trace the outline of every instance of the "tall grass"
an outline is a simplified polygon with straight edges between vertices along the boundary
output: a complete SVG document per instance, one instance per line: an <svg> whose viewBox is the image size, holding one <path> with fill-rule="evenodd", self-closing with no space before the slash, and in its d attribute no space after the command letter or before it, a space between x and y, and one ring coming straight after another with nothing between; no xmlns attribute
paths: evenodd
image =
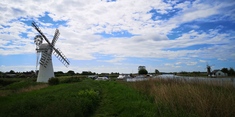
<svg viewBox="0 0 235 117"><path fill-rule="evenodd" d="M158 114L161 116L193 116L222 117L220 116L226 117L230 117L235 116L235 88L230 85L220 86L212 83L208 84L200 82L189 82L171 79L150 79L152 80L131 83L132 86L143 93L149 95L153 97L155 102L158 107Z"/></svg>
<svg viewBox="0 0 235 117"><path fill-rule="evenodd" d="M5 79L2 81L11 81L13 82L9 84L4 86L0 87L0 97L3 96L11 95L17 93L27 92L35 90L37 90L47 87L48 85L44 83L38 83L33 80L35 79L16 79L18 80L10 79Z"/></svg>

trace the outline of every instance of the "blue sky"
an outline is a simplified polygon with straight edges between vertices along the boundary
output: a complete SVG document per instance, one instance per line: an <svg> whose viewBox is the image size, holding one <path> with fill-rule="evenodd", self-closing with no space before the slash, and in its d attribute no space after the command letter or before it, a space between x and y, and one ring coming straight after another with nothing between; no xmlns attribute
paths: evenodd
<svg viewBox="0 0 235 117"><path fill-rule="evenodd" d="M235 68L235 0L216 1L212 0L150 0L94 0L78 1L68 0L46 1L37 1L31 0L19 1L3 0L0 4L0 71L28 71L36 69L36 53L35 49L34 38L38 33L31 25L33 20L38 24L42 31L50 40L52 39L56 28L60 29L60 36L55 46L60 49L71 62L70 66L67 69L55 56L53 59L54 70L67 72L69 70L74 70L75 72L90 71L99 73L104 72L109 73L113 72L126 73L136 73L139 66L145 66L150 73L157 69L162 72L199 71L206 71L206 64L213 65L212 69L231 68Z"/></svg>

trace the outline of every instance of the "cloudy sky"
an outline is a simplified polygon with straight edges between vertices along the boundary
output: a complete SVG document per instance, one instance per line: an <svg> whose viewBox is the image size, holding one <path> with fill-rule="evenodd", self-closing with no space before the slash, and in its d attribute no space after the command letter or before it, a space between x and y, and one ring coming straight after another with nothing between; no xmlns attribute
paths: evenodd
<svg viewBox="0 0 235 117"><path fill-rule="evenodd" d="M38 33L31 25L32 21L36 22L48 39L52 40L56 28L60 29L60 35L58 40L55 45L58 48L63 52L70 61L70 65L67 69L56 57L53 57L54 70L67 72L69 70L73 70L80 73L83 71L102 72L136 73L139 65L145 66L150 73L157 69L162 72L197 71L206 71L206 64L213 65L212 69L220 69L224 67L231 67L235 68L235 0L191 0L187 1L181 0L94 0L13 0L1 0L0 5L0 71L7 71L11 70L18 71L28 71L36 69L36 53L35 49L34 38Z"/></svg>

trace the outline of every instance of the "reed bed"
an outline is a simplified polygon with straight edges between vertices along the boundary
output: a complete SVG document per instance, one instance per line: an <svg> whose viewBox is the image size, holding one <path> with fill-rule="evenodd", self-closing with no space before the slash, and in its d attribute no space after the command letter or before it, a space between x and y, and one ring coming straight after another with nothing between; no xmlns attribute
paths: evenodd
<svg viewBox="0 0 235 117"><path fill-rule="evenodd" d="M158 114L161 116L193 116L216 117L231 117L235 116L235 88L230 84L223 84L223 86L216 82L212 82L208 83L202 82L196 80L192 82L192 81L189 82L185 80L173 79L165 79L158 78L154 79L149 80L130 83L132 87L133 87L142 93L148 95L154 99L154 101L158 107Z"/></svg>

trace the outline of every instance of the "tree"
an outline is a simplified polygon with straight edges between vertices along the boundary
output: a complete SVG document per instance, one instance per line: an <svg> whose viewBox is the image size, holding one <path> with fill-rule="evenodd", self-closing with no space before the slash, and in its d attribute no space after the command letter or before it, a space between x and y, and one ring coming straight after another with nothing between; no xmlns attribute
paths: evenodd
<svg viewBox="0 0 235 117"><path fill-rule="evenodd" d="M96 73L94 71L93 73L90 71L82 71L82 73L80 74L85 75L95 75ZM99 73L97 73L97 74L98 74Z"/></svg>
<svg viewBox="0 0 235 117"><path fill-rule="evenodd" d="M131 72L130 77L132 77L133 79L134 76Z"/></svg>
<svg viewBox="0 0 235 117"><path fill-rule="evenodd" d="M229 72L230 77L231 76L235 75L235 73L234 69L230 67Z"/></svg>
<svg viewBox="0 0 235 117"><path fill-rule="evenodd" d="M148 71L145 69L140 69L138 73L142 75L144 75L148 74Z"/></svg>
<svg viewBox="0 0 235 117"><path fill-rule="evenodd" d="M75 72L71 70L70 70L66 73L69 75L75 75Z"/></svg>
<svg viewBox="0 0 235 117"><path fill-rule="evenodd" d="M54 72L56 76L63 76L64 75L63 71L56 71L58 72Z"/></svg>
<svg viewBox="0 0 235 117"><path fill-rule="evenodd" d="M139 65L138 70L145 69L147 68L144 66L140 66Z"/></svg>
<svg viewBox="0 0 235 117"><path fill-rule="evenodd" d="M228 68L222 68L221 71L225 73L229 74L229 72Z"/></svg>
<svg viewBox="0 0 235 117"><path fill-rule="evenodd" d="M15 71L11 70L10 70L9 74L15 74Z"/></svg>
<svg viewBox="0 0 235 117"><path fill-rule="evenodd" d="M159 70L155 69L155 74L159 74L160 73Z"/></svg>

